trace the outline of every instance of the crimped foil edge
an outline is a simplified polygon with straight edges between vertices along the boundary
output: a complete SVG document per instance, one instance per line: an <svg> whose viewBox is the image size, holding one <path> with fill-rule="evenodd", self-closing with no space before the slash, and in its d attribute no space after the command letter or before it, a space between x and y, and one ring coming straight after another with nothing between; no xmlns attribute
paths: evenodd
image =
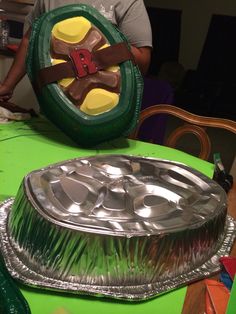
<svg viewBox="0 0 236 314"><path fill-rule="evenodd" d="M220 248L210 259L199 267L189 272L170 279L150 284L130 286L104 286L80 284L67 281L58 280L53 278L46 277L33 271L16 256L9 240L9 236L7 232L7 226L8 214L15 199L11 198L0 204L0 247L8 270L12 276L24 284L38 288L53 290L78 294L83 294L108 297L133 301L139 301L149 299L184 285L210 276L216 273L220 270L219 258L222 256L227 256L229 253L233 244L236 234L236 222L232 217L228 215L226 221L225 232L224 239Z"/></svg>

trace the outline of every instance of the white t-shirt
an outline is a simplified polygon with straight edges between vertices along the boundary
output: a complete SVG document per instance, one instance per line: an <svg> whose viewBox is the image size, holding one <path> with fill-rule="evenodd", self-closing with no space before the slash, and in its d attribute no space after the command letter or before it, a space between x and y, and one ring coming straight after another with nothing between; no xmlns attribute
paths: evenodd
<svg viewBox="0 0 236 314"><path fill-rule="evenodd" d="M95 8L104 16L120 29L120 31L124 34L131 45L138 47L152 47L152 35L150 23L145 6L142 0L84 0L80 1L72 0L67 1L63 0L37 0L31 12L27 17L26 21L30 26L34 20L44 13L64 5L73 4L86 4L91 6Z"/></svg>

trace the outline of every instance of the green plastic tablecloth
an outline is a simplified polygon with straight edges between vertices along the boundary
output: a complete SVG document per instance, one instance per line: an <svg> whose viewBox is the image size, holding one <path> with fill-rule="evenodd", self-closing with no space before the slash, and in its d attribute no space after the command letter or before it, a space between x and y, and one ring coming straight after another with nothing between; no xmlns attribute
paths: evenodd
<svg viewBox="0 0 236 314"><path fill-rule="evenodd" d="M236 312L236 275L235 275L232 288L231 288L229 301L227 307L226 314L235 314Z"/></svg>
<svg viewBox="0 0 236 314"><path fill-rule="evenodd" d="M92 149L88 149L80 148L65 135L48 121L45 118L41 117L23 122L15 122L0 125L0 197L2 200L15 195L24 176L31 171L44 167L50 164L78 157L89 156L100 154L124 154L144 156L167 159L181 162L200 171L211 178L215 167L212 164L182 152L162 146L132 140L122 139L114 140L98 146ZM62 293L51 292L34 288L30 288L20 285L23 294L28 302L33 314L51 314L56 313L60 309L64 309L67 313L72 314L83 313L88 314L92 313L99 314L128 314L133 313L137 314L146 313L175 314L180 314L182 309L186 291L186 287L178 289L144 302L132 303L111 299L81 296Z"/></svg>

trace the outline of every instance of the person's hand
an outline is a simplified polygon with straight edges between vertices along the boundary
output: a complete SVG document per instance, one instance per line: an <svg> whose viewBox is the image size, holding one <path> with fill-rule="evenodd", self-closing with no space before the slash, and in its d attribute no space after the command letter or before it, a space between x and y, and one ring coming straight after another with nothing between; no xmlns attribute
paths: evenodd
<svg viewBox="0 0 236 314"><path fill-rule="evenodd" d="M9 86L8 86L4 84L0 84L0 102L3 101L7 101L12 97L13 93L12 87L11 89Z"/></svg>

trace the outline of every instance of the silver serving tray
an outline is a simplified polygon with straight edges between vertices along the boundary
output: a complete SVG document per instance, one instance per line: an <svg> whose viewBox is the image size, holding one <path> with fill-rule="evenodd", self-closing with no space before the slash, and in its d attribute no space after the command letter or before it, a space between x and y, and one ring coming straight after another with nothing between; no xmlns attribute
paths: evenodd
<svg viewBox="0 0 236 314"><path fill-rule="evenodd" d="M15 199L9 199L0 206L0 246L8 269L12 276L27 284L38 287L131 300L141 300L153 297L185 284L211 275L220 270L219 257L229 254L235 235L235 221L226 214L227 206L225 193L219 185L199 172L182 164L166 160L122 155L102 155L97 157L79 158L63 162L32 172L25 177Z"/></svg>

